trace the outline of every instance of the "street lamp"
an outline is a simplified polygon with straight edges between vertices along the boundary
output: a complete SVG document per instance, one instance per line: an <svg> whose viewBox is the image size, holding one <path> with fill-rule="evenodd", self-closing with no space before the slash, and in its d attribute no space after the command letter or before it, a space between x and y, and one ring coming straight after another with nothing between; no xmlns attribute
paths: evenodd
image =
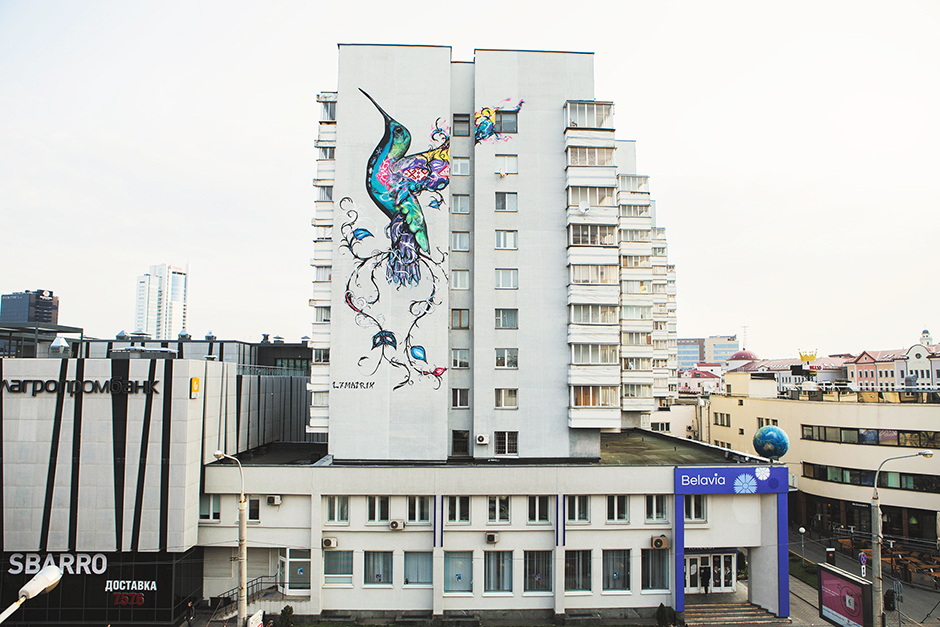
<svg viewBox="0 0 940 627"><path fill-rule="evenodd" d="M239 549L238 558L239 565L238 584L238 627L244 627L247 620L247 511L248 505L244 490L244 478L242 466L237 458L217 450L214 454L215 458L219 460L226 458L235 461L238 466L241 482L241 488L239 498L238 514L239 534L238 545Z"/></svg>
<svg viewBox="0 0 940 627"><path fill-rule="evenodd" d="M888 461L921 456L930 459L933 455L932 451L924 450L913 454L891 457L882 461L877 470L874 479L874 485L871 506L872 528L872 540L873 584L872 588L873 602L873 613L877 621L877 625L884 626L885 620L882 591L881 533L881 516L878 492L878 478L882 468Z"/></svg>
<svg viewBox="0 0 940 627"><path fill-rule="evenodd" d="M804 545L804 536L806 529L802 526L797 530L801 535L801 563L805 568Z"/></svg>
<svg viewBox="0 0 940 627"><path fill-rule="evenodd" d="M48 565L42 569L28 582L19 590L18 599L0 614L0 623L4 622L7 618L15 612L25 601L38 595L51 591L59 582L62 576L62 572L58 566L52 565Z"/></svg>

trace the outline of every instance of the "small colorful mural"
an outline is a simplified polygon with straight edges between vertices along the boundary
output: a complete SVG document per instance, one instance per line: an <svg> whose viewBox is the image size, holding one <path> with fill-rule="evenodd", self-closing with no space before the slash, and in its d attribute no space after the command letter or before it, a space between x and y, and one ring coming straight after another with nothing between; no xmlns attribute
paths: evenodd
<svg viewBox="0 0 940 627"><path fill-rule="evenodd" d="M449 184L450 162L450 131L439 118L430 134L430 146L422 152L408 155L412 136L407 128L387 114L369 94L360 89L384 118L384 133L369 159L366 168L365 186L368 196L389 220L384 232L390 241L387 249L370 249L368 243L376 236L360 221L362 211L351 198L345 197L339 203L348 220L341 226L342 240L339 250L347 250L354 260L354 268L346 282L345 302L354 313L357 326L373 329L371 352L359 358L358 365L365 376L373 376L384 363L402 371L402 379L393 389L412 384L415 378L429 378L439 388L446 368L429 366L426 349L415 338L420 321L435 312L440 303L436 296L447 275L443 265L447 253L430 243L421 199L426 198L426 207L440 209L445 202L441 191ZM382 275L386 283L397 291L406 288L418 290L407 305L409 320L405 329L396 333L384 316L373 311L383 296Z"/></svg>
<svg viewBox="0 0 940 627"><path fill-rule="evenodd" d="M483 108L481 111L475 112L474 119L475 128L474 135L475 144L491 139L498 141L507 140L510 138L497 131L497 119L499 112L507 111L510 112L519 112L524 101L520 99L517 105L513 108L504 105L512 101L508 97L500 106Z"/></svg>

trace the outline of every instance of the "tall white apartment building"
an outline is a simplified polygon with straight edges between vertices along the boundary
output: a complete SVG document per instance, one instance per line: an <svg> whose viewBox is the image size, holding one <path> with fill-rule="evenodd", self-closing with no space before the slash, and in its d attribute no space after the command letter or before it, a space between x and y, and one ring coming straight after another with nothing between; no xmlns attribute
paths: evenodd
<svg viewBox="0 0 940 627"><path fill-rule="evenodd" d="M637 174L634 142L615 140L614 103L594 100L593 55L584 53L477 50L473 62L453 62L448 47L341 45L338 91L322 93L316 200L313 292L310 303L314 310L311 432L329 433L330 453L341 459L441 460L458 457L597 458L601 431L649 426L652 413L668 409L677 395L676 298L674 266L668 263L665 229L658 227L647 177Z"/></svg>
<svg viewBox="0 0 940 627"><path fill-rule="evenodd" d="M138 276L137 281L135 316L135 330L147 334L153 339L177 339L179 333L186 328L186 309L188 266L184 269L179 267L163 264L150 266L148 273Z"/></svg>

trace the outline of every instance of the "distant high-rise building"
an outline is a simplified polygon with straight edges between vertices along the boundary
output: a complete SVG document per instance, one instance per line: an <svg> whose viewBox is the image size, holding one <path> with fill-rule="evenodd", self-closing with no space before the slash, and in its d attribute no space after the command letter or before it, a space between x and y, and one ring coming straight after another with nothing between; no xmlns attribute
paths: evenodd
<svg viewBox="0 0 940 627"><path fill-rule="evenodd" d="M188 265L185 269L164 264L151 266L148 273L137 277L135 330L145 333L154 339L176 339L186 326Z"/></svg>
<svg viewBox="0 0 940 627"><path fill-rule="evenodd" d="M52 291L46 290L27 291L0 296L0 323L35 323L56 325L58 321L58 297L54 296Z"/></svg>
<svg viewBox="0 0 940 627"><path fill-rule="evenodd" d="M736 335L730 336L710 336L706 338L682 338L677 340L678 352L678 368L682 370L695 368L697 364L702 362L711 363L719 363L726 367L730 356L740 349Z"/></svg>

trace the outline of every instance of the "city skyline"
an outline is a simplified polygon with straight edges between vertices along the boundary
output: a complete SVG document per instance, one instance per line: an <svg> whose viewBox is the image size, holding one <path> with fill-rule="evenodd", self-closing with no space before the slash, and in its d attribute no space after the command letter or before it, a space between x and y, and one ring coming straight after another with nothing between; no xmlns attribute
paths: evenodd
<svg viewBox="0 0 940 627"><path fill-rule="evenodd" d="M876 3L780 4L605 3L594 10L629 36L598 37L595 29L564 29L553 16L570 10L570 5L547 3L544 19L509 7L482 29L469 11L444 8L410 16L409 28L391 35L384 20L364 12L287 2L271 7L242 4L5 2L0 9L0 114L13 123L0 131L0 183L10 224L0 258L0 293L45 286L61 298L61 322L107 338L130 326L134 277L155 258L190 264L199 279L191 286L187 330L196 338L211 330L219 337L257 341L266 332L293 341L311 333L312 231L309 218L315 198L317 93L334 87L338 41L451 45L453 60L473 60L473 47L594 51L597 98L614 102L618 139L637 139L639 172L650 176L676 268L679 337L735 334L761 358L784 358L809 348L823 354L910 346L932 322L940 297L926 287L932 252L912 234L932 235L930 174L936 169L940 123L930 114L940 103L940 88L929 78L940 44L933 39L940 13L934 4L900 3L887 13Z"/></svg>

